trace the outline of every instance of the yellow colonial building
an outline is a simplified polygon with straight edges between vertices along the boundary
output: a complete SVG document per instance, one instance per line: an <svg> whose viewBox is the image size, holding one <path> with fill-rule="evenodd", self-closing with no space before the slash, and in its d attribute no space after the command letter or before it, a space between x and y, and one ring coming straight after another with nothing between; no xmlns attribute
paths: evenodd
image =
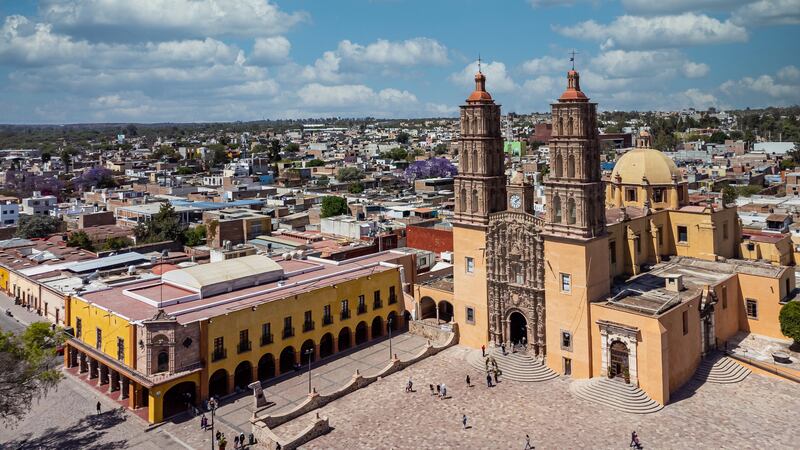
<svg viewBox="0 0 800 450"><path fill-rule="evenodd" d="M330 356L384 335L389 327L396 329L404 326L403 288L406 273L414 274L414 257L394 250L340 262L314 258L273 259L259 254L167 272L158 280L141 281L74 296L68 299L67 326L72 328L74 336L66 342L65 363L68 369L88 382L107 389L110 396L157 423L213 396L219 397L247 389L251 382L268 380L294 370L299 365Z"/></svg>
<svg viewBox="0 0 800 450"><path fill-rule="evenodd" d="M514 348L527 353L548 370L580 380L623 379L661 405L694 375L706 357L741 333L782 339L777 312L796 295L794 271L785 265L793 260L788 239L743 234L735 207L717 202L690 203L687 184L672 159L651 147L650 134L641 132L634 148L618 160L609 179L602 179L596 107L580 89L579 74L573 70L567 74L567 89L552 107L553 133L549 144L551 171L545 181L546 213L534 212L532 186L519 170L507 185L501 152L499 108L485 90L485 76L476 74L476 88L462 108L461 125L462 136L456 189L452 296L432 280L418 290L418 296L439 297L443 303L452 303L452 320L458 323L461 343L471 346Z"/></svg>

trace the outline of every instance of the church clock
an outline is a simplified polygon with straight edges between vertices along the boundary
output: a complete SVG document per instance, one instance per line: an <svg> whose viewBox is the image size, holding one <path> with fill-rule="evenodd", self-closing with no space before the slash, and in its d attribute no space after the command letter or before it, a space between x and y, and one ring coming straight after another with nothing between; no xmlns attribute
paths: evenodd
<svg viewBox="0 0 800 450"><path fill-rule="evenodd" d="M515 209L519 209L522 205L522 201L521 197L517 194L514 194L510 196L510 206Z"/></svg>

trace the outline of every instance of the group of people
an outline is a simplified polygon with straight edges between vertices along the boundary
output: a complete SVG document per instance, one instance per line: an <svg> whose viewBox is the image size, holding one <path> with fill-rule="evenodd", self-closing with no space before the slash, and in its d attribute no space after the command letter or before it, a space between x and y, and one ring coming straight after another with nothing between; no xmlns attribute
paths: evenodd
<svg viewBox="0 0 800 450"><path fill-rule="evenodd" d="M224 433L218 430L217 430L215 434L214 439L216 439L218 448L221 450L225 450L227 445L227 439ZM239 450L245 449L246 443L245 437L244 433L240 433L238 436L234 435L234 449ZM203 431L207 431L209 427L208 418L202 413L200 420L200 426Z"/></svg>
<svg viewBox="0 0 800 450"><path fill-rule="evenodd" d="M441 384L437 384L434 390L434 386L433 384L429 384L431 395L436 395L442 400L446 398L447 394L447 389L446 385L443 383Z"/></svg>

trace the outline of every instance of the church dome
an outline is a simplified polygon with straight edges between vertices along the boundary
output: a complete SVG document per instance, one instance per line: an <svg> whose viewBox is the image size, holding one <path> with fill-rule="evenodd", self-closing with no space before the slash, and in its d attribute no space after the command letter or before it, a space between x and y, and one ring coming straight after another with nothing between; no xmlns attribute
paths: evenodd
<svg viewBox="0 0 800 450"><path fill-rule="evenodd" d="M658 185L673 184L673 175L678 181L682 181L682 174L672 159L657 150L650 148L636 148L622 155L614 167L611 178L613 183L640 185L644 183L643 179L646 178L648 183L654 185Z"/></svg>
<svg viewBox="0 0 800 450"><path fill-rule="evenodd" d="M467 99L467 102L487 102L492 101L491 95L486 91L485 86L486 78L484 74L479 70L475 77L475 82L476 86L474 91L472 93Z"/></svg>

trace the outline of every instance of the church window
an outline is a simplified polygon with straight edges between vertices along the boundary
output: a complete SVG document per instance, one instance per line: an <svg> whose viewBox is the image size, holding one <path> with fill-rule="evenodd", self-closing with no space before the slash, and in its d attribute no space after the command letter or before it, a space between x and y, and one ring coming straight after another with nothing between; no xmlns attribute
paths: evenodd
<svg viewBox="0 0 800 450"><path fill-rule="evenodd" d="M684 243L688 242L688 228L685 226L677 226L678 240L678 242Z"/></svg>
<svg viewBox="0 0 800 450"><path fill-rule="evenodd" d="M569 155L568 159L567 168L567 177L574 178L575 176L575 156L573 155Z"/></svg>
<svg viewBox="0 0 800 450"><path fill-rule="evenodd" d="M475 322L475 312L474 308L470 307L466 307L466 322L470 324L474 324Z"/></svg>
<svg viewBox="0 0 800 450"><path fill-rule="evenodd" d="M467 193L465 189L462 188L460 192L460 200L459 198L460 206L460 212L466 212L467 209L466 202Z"/></svg>
<svg viewBox="0 0 800 450"><path fill-rule="evenodd" d="M553 222L556 223L561 223L562 218L561 203L560 199L557 195L553 197Z"/></svg>
<svg viewBox="0 0 800 450"><path fill-rule="evenodd" d="M664 188L654 188L653 191L653 202L656 203L660 203L664 201Z"/></svg>
<svg viewBox="0 0 800 450"><path fill-rule="evenodd" d="M758 319L758 309L757 300L753 299L746 299L746 309L747 317L751 319Z"/></svg>
<svg viewBox="0 0 800 450"><path fill-rule="evenodd" d="M160 351L157 356L157 367L156 372L165 372L169 370L169 354L165 351Z"/></svg>
<svg viewBox="0 0 800 450"><path fill-rule="evenodd" d="M117 359L120 361L124 361L124 339L118 336L117 341Z"/></svg>
<svg viewBox="0 0 800 450"><path fill-rule="evenodd" d="M573 198L569 198L567 202L567 220L568 224L575 224L576 222L576 206L575 201Z"/></svg>
<svg viewBox="0 0 800 450"><path fill-rule="evenodd" d="M617 259L616 254L616 242L614 241L610 241L609 244L610 263L615 265Z"/></svg>
<svg viewBox="0 0 800 450"><path fill-rule="evenodd" d="M564 118L560 117L558 119L557 134L562 135L563 135L564 130L563 119Z"/></svg>
<svg viewBox="0 0 800 450"><path fill-rule="evenodd" d="M475 150L472 153L472 160L471 164L472 168L472 172L477 172L479 171L478 162L478 152L479 151Z"/></svg>
<svg viewBox="0 0 800 450"><path fill-rule="evenodd" d="M98 326L96 329L96 347L98 350L102 350L102 331Z"/></svg>
<svg viewBox="0 0 800 450"><path fill-rule="evenodd" d="M473 212L479 211L478 210L478 191L473 189L472 194L471 208Z"/></svg>
<svg viewBox="0 0 800 450"><path fill-rule="evenodd" d="M514 275L514 281L515 283L520 285L524 284L524 272L520 263L514 263L512 267L513 277Z"/></svg>
<svg viewBox="0 0 800 450"><path fill-rule="evenodd" d="M76 337L80 339L81 337L82 339L82 322L81 318L77 318L76 321Z"/></svg>
<svg viewBox="0 0 800 450"><path fill-rule="evenodd" d="M561 333L561 349L564 350L568 351L572 351L571 338L571 332L562 330Z"/></svg>
<svg viewBox="0 0 800 450"><path fill-rule="evenodd" d="M629 187L628 189L627 187L625 191L626 195L626 201L633 202L637 201L637 195L636 188L634 187Z"/></svg>
<svg viewBox="0 0 800 450"><path fill-rule="evenodd" d="M470 257L465 257L465 269L467 273L474 273L474 258Z"/></svg>
<svg viewBox="0 0 800 450"><path fill-rule="evenodd" d="M556 177L560 178L562 176L563 166L563 162L562 157L560 153L557 153L555 160L554 168L555 176Z"/></svg>
<svg viewBox="0 0 800 450"><path fill-rule="evenodd" d="M561 291L567 293L571 292L571 275L569 274L562 273L560 274L561 284Z"/></svg>
<svg viewBox="0 0 800 450"><path fill-rule="evenodd" d="M461 157L462 171L465 172L469 172L469 152L465 149L462 153Z"/></svg>
<svg viewBox="0 0 800 450"><path fill-rule="evenodd" d="M683 311L682 315L682 319L683 335L687 335L688 333L688 311Z"/></svg>
<svg viewBox="0 0 800 450"><path fill-rule="evenodd" d="M571 117L568 118L567 133L568 135L572 135L573 133L573 118Z"/></svg>

